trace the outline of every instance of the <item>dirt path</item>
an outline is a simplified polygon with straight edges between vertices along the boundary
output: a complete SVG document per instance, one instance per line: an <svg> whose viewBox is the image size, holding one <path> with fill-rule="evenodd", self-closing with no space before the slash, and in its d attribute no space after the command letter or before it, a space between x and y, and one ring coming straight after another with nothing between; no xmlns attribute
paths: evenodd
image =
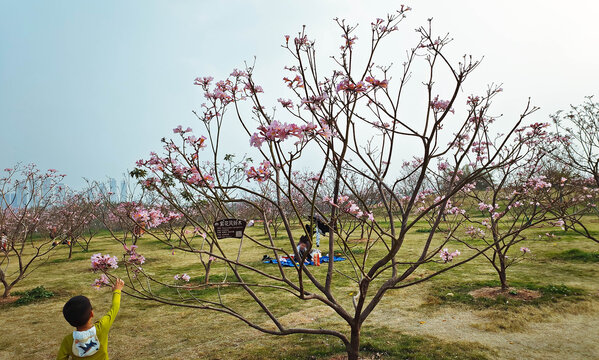
<svg viewBox="0 0 599 360"><path fill-rule="evenodd" d="M387 323L389 327L400 329L408 334L427 335L450 341L477 342L496 351L499 359L599 359L599 307L595 300L594 309L580 314L561 314L555 313L541 322L528 323L521 331L513 332L499 331L487 331L476 328L481 324L490 321L483 311L460 311L456 308L444 307L433 313L423 314L417 319L414 312L397 310L373 316L371 323L379 321Z"/></svg>

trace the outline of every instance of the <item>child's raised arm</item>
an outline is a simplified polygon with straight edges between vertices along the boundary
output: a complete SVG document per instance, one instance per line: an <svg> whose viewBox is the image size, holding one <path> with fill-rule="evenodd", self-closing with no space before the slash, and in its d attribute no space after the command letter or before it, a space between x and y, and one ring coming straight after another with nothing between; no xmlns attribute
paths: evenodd
<svg viewBox="0 0 599 360"><path fill-rule="evenodd" d="M112 305L108 313L102 317L98 324L98 326L104 330L109 330L120 308L121 291L124 286L124 281L118 278L117 278L113 287Z"/></svg>

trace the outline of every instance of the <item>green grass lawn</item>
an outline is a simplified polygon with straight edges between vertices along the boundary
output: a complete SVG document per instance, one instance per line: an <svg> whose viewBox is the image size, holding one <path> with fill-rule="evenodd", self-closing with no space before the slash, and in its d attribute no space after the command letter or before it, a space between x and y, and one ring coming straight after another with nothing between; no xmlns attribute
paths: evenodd
<svg viewBox="0 0 599 360"><path fill-rule="evenodd" d="M362 354L367 358L402 359L599 358L599 347L589 334L599 333L599 267L596 260L599 245L569 232L559 232L557 238L538 240L537 235L552 230L548 228L534 228L528 233L532 240L524 244L532 250L532 256L510 268L508 278L513 286L540 290L544 295L537 300L511 303L475 300L467 293L474 288L497 284L497 276L488 262L481 257L421 284L389 292L364 325L362 335ZM112 359L335 359L344 354L342 344L336 338L304 335L277 336L265 335L226 315L208 311L168 306L124 296L120 313L111 331L109 352ZM97 252L120 256L123 248L103 233L91 242L89 251L85 253L75 247L72 260L67 260L68 248L61 248L33 273L17 285L13 291L22 292L41 286L55 295L25 304L0 304L0 359L53 359L62 337L73 331L61 315L62 305L73 295L82 294L91 298L96 314L101 316L110 306L109 289L94 290L90 285L98 275L90 271L90 255ZM330 309L317 301L300 301L290 294L271 288L256 291L283 324L346 331L348 326ZM144 268L156 278L174 285L174 274L186 272L192 277L191 283L200 283L204 275L196 255L178 251L173 255L169 247L146 235L140 239L138 252L147 258ZM193 295L203 299L215 300L219 297L256 323L272 327L265 315L241 288L229 286L194 290ZM266 252L246 239L243 243L241 260L274 275L279 272L275 265L262 264L260 260ZM334 274L334 295L349 309L358 286L343 275ZM422 223L412 230L400 253L400 259L413 257L428 234L426 224ZM211 282L231 280L233 275L224 264L218 262L213 266ZM435 263L421 266L409 279L415 279L447 265ZM226 239L221 242L228 255L235 254L239 246L239 239ZM167 297L178 298L174 290L156 287L154 293ZM356 242L350 250L358 257L363 256L365 243ZM309 268L317 278L324 281L326 266ZM348 261L335 264L341 272L352 274ZM255 274L242 270L243 278L248 282L260 280ZM465 257L470 250L457 243L451 243L451 249L459 249ZM252 236L262 237L261 226L247 229ZM369 261L374 261L383 251L381 246L370 254ZM594 231L599 230L599 223L596 217L588 219ZM280 235L274 244L286 247L286 239ZM287 268L285 273L292 279L298 278L293 269ZM329 248L325 238L320 248ZM120 267L114 274L125 276Z"/></svg>

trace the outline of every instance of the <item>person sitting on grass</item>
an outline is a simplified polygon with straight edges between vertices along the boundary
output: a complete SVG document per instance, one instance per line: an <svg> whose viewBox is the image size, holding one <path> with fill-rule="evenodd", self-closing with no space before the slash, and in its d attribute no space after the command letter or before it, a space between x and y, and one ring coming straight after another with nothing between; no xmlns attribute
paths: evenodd
<svg viewBox="0 0 599 360"><path fill-rule="evenodd" d="M309 240L308 236L304 235L302 235L297 246L297 250L299 257L298 256L294 256L295 263L296 262L300 262L303 257L305 256L305 260L309 262L311 261L311 255L307 252L309 245L310 240Z"/></svg>
<svg viewBox="0 0 599 360"><path fill-rule="evenodd" d="M72 298L63 306L63 314L68 323L77 329L65 337L62 342L57 356L57 360L75 359L104 360L109 360L107 349L108 345L108 333L120 308L121 291L124 285L123 280L117 278L113 288L112 305L108 313L102 317L98 322L93 322L94 313L90 301L87 297L80 295Z"/></svg>

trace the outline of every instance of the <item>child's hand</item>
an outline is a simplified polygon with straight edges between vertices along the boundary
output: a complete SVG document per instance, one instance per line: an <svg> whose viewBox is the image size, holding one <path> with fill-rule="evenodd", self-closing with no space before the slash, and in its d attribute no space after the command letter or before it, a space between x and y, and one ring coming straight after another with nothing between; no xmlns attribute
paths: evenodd
<svg viewBox="0 0 599 360"><path fill-rule="evenodd" d="M116 280L114 286L112 287L113 291L116 290L122 290L124 286L124 281L119 278L116 278Z"/></svg>

